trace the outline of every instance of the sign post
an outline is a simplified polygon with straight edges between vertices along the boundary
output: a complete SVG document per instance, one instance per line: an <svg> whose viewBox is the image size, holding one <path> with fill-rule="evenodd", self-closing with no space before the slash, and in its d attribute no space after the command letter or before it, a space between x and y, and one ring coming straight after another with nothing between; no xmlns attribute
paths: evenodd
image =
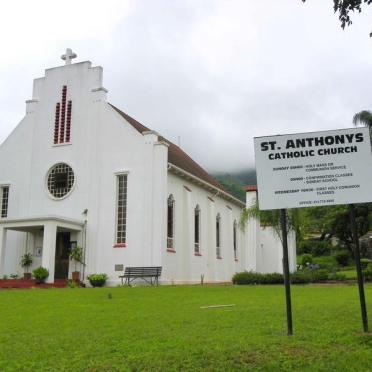
<svg viewBox="0 0 372 372"><path fill-rule="evenodd" d="M351 229L353 238L354 248L354 253L356 266L359 294L361 310L362 319L363 327L364 332L368 332L368 322L366 306L364 288L363 279L363 275L361 267L360 257L359 240L356 222L356 218L355 207L352 203L349 206Z"/></svg>
<svg viewBox="0 0 372 372"><path fill-rule="evenodd" d="M258 202L260 210L281 209L281 220L283 244L283 272L285 281L287 310L288 336L292 334L292 318L289 277L286 212L286 208L296 208L350 204L350 217L354 246L361 308L364 332L368 332L368 324L360 259L358 235L356 225L354 204L372 202L372 157L370 135L368 128L345 129L307 133L302 133L254 138L258 191Z"/></svg>
<svg viewBox="0 0 372 372"><path fill-rule="evenodd" d="M287 335L293 335L292 314L290 284L289 262L288 257L288 250L287 231L286 210L281 208L281 227L282 233L283 255L283 268L284 280L286 300L287 325Z"/></svg>

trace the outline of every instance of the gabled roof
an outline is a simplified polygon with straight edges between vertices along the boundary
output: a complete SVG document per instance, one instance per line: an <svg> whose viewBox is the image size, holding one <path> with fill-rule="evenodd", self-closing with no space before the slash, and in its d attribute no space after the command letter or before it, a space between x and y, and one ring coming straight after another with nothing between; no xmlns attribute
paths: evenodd
<svg viewBox="0 0 372 372"><path fill-rule="evenodd" d="M179 147L163 137L160 137L159 140L165 142L169 145L168 150L168 162L185 171L208 183L216 188L226 192L220 184L211 176L207 172ZM145 126L116 107L110 103L110 106L114 109L130 124L139 132L142 133L151 130Z"/></svg>

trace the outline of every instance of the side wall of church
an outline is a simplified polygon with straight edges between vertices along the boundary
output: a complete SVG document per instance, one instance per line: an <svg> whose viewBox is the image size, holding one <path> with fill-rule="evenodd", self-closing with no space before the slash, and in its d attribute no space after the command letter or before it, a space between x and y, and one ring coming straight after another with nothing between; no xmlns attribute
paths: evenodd
<svg viewBox="0 0 372 372"><path fill-rule="evenodd" d="M226 282L230 281L234 273L243 270L246 251L244 233L239 227L241 208L213 193L172 173L168 172L168 195L172 194L175 201L174 224L175 228L174 235L174 252L167 251L166 245L162 249L163 271L162 280L169 283L200 283L202 275L205 282ZM200 255L195 255L194 242L194 221L195 209L198 204L200 211ZM221 220L220 227L221 251L220 258L217 257L216 246L216 217L219 213ZM237 224L237 258L235 261L233 243L233 232L234 220Z"/></svg>
<svg viewBox="0 0 372 372"><path fill-rule="evenodd" d="M100 196L95 213L88 213L88 234L87 245L89 254L88 261L88 272L104 272L109 275L111 284L119 280L118 276L123 271L115 271L115 265L132 266L161 266L161 250L166 244L166 215L167 145L157 141L157 135L152 133L142 135L131 126L126 124L123 118L108 105L103 110L101 120L102 125L99 130L96 156L97 172L96 187ZM117 195L116 175L120 173L127 173L127 232L126 247L115 248L116 209Z"/></svg>
<svg viewBox="0 0 372 372"><path fill-rule="evenodd" d="M249 251L252 258L247 266L249 271L264 273L283 273L283 268L282 262L283 252L282 243L276 231L270 226L260 226L260 222L259 219L249 218L246 229L250 232L247 235ZM287 235L288 243L289 265L290 271L292 272L296 270L296 236L294 231L292 231ZM250 191L246 193L246 203L248 208L256 203L257 196L256 191Z"/></svg>

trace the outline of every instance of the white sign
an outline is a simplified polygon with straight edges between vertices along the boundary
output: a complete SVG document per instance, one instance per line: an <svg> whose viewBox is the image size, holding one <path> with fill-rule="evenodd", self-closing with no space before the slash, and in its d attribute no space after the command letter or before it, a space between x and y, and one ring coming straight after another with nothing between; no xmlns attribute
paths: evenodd
<svg viewBox="0 0 372 372"><path fill-rule="evenodd" d="M259 206L261 210L318 206L372 202L372 158L370 137L368 128L354 128L337 130L254 138L258 191Z"/></svg>

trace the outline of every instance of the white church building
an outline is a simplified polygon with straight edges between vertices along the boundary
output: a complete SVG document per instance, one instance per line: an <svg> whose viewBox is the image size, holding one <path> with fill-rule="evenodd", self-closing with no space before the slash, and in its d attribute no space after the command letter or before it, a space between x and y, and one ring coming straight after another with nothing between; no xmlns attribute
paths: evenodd
<svg viewBox="0 0 372 372"><path fill-rule="evenodd" d="M282 272L282 247L271 228L262 229L258 221L250 220L245 230L239 228L240 215L245 204L224 190L217 181L177 146L107 102L107 92L102 83L102 67L92 67L91 62L70 63L76 55L68 49L64 55L65 65L47 69L44 77L34 80L32 99L26 101L26 115L0 147L0 276L24 273L19 263L23 254L31 253L33 257L32 269L42 266L49 270L48 282L70 278L75 265L68 259L71 246L78 245L83 248L85 265L78 267L84 280L90 273L107 273L109 286L120 283L119 277L126 266L162 266L161 283L188 283L199 282L203 276L205 282L229 282L235 272L247 270L266 272ZM292 237L290 247L291 269L295 270L295 245ZM256 196L256 190L251 188L246 191L248 205Z"/></svg>

